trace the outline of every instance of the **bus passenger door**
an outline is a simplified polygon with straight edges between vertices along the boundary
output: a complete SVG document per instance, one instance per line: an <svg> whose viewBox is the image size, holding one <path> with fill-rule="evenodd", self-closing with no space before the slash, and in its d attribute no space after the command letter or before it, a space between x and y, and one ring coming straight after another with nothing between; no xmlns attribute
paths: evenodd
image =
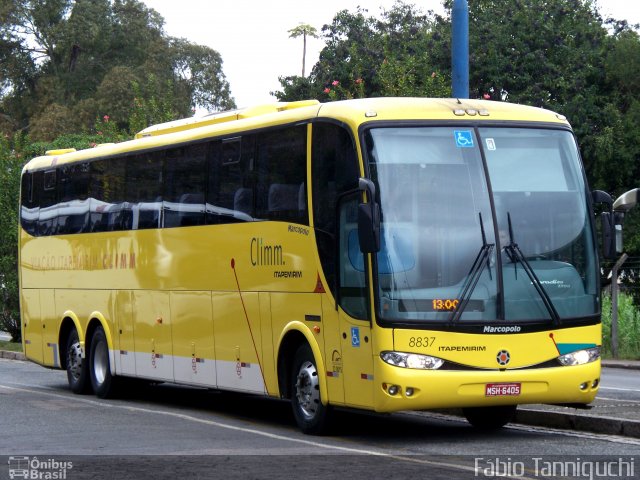
<svg viewBox="0 0 640 480"><path fill-rule="evenodd" d="M366 278L365 258L359 248L357 217L357 210L361 195L356 194L341 202L339 209L338 264L338 289L339 315L344 377L345 401L347 405L362 407L373 407L373 365L371 327L369 311L369 299Z"/></svg>

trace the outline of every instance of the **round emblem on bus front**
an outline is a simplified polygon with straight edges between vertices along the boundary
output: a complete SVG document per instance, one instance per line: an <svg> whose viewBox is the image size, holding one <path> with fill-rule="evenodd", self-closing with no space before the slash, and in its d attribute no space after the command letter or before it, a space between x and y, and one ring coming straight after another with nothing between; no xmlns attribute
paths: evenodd
<svg viewBox="0 0 640 480"><path fill-rule="evenodd" d="M510 355L508 351L506 350L502 350L498 353L496 358L499 365L503 366L508 364L510 360Z"/></svg>

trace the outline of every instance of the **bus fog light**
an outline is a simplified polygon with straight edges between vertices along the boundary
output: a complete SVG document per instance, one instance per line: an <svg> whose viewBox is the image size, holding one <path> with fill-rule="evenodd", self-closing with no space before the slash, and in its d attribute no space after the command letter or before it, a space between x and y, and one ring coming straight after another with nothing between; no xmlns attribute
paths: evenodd
<svg viewBox="0 0 640 480"><path fill-rule="evenodd" d="M434 370L440 368L445 361L439 358L426 355L389 351L385 351L380 354L382 360L391 365L405 368Z"/></svg>
<svg viewBox="0 0 640 480"><path fill-rule="evenodd" d="M579 385L580 390L586 390L588 387L588 382L584 382Z"/></svg>
<svg viewBox="0 0 640 480"><path fill-rule="evenodd" d="M568 366L581 365L593 362L600 358L600 347L595 347L587 349L580 350L563 355L558 357L558 361L564 366Z"/></svg>
<svg viewBox="0 0 640 480"><path fill-rule="evenodd" d="M594 388L598 387L599 383L599 379L595 379L592 383L591 388Z"/></svg>
<svg viewBox="0 0 640 480"><path fill-rule="evenodd" d="M405 391L405 395L408 397L409 397L413 396L414 392L414 389L410 387L407 387Z"/></svg>
<svg viewBox="0 0 640 480"><path fill-rule="evenodd" d="M399 387L395 385L389 385L387 390L390 395L395 396L398 392L399 391Z"/></svg>

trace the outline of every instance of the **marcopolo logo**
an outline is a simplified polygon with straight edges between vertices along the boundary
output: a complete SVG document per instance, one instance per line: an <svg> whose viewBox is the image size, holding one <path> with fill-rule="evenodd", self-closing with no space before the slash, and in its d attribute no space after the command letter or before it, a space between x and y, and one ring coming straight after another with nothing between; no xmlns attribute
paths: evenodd
<svg viewBox="0 0 640 480"><path fill-rule="evenodd" d="M8 461L9 469L9 478L14 479L19 478L45 480L62 480L67 479L67 472L73 468L73 462L67 461L61 461L50 458L44 459L40 459L36 457L31 458L26 456L10 456Z"/></svg>
<svg viewBox="0 0 640 480"><path fill-rule="evenodd" d="M516 326L484 326L483 333L517 333L521 331L521 326L514 325Z"/></svg>

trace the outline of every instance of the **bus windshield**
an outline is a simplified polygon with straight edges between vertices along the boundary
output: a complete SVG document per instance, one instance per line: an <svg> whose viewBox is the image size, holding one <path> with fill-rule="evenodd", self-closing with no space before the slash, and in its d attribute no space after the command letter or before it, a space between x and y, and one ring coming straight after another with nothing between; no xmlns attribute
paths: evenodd
<svg viewBox="0 0 640 480"><path fill-rule="evenodd" d="M598 312L597 267L593 244L593 232L585 195L586 188L573 135L567 130L498 127L475 129L471 127L373 127L364 134L371 176L377 186L381 212L382 247L377 256L378 317L390 322L419 323L565 322L594 315Z"/></svg>

